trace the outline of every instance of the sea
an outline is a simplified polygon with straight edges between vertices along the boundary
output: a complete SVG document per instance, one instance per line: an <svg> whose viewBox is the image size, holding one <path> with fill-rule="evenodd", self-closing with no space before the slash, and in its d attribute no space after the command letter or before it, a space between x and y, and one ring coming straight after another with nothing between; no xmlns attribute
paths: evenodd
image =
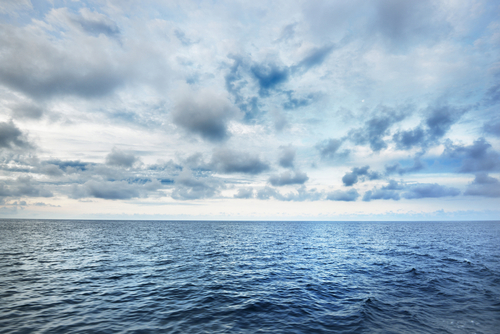
<svg viewBox="0 0 500 334"><path fill-rule="evenodd" d="M396 222L374 222L182 221L13 220L0 220L0 333L500 333L500 221Z"/></svg>

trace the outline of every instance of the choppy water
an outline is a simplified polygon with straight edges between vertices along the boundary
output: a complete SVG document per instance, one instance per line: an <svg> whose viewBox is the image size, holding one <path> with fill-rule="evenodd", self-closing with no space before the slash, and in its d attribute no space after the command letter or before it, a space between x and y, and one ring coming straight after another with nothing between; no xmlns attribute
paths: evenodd
<svg viewBox="0 0 500 334"><path fill-rule="evenodd" d="M162 332L181 333L213 332L356 333L500 333L500 222L216 222L132 221L60 221L4 220L0 222L0 333L113 333L117 332L136 333Z"/></svg>

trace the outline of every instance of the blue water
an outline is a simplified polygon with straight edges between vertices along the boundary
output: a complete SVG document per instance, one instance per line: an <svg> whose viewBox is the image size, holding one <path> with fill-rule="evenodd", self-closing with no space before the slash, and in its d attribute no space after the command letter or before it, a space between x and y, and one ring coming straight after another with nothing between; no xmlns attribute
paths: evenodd
<svg viewBox="0 0 500 334"><path fill-rule="evenodd" d="M0 220L0 333L214 333L253 333L258 332L299 333L500 333L500 222L194 222L156 221L66 221Z"/></svg>

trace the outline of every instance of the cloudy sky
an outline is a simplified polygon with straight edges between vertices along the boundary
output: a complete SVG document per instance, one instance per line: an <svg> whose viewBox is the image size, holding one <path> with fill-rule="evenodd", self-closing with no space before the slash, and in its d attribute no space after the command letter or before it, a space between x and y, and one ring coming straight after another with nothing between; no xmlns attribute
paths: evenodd
<svg viewBox="0 0 500 334"><path fill-rule="evenodd" d="M41 218L178 219L300 219L317 220L500 219L500 5L498 1L309 0L287 1L58 1L0 0L0 217Z"/></svg>

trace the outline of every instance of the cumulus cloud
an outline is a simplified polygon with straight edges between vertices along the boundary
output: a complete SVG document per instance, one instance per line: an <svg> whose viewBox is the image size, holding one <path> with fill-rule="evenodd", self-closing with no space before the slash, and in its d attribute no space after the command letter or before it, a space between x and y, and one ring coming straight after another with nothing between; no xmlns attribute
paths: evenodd
<svg viewBox="0 0 500 334"><path fill-rule="evenodd" d="M94 197L97 198L113 200L125 200L134 198L147 197L149 192L154 192L161 187L161 183L156 180L144 183L132 183L125 181L106 181L90 180L82 185L73 187L71 197L76 198Z"/></svg>
<svg viewBox="0 0 500 334"><path fill-rule="evenodd" d="M500 196L500 182L498 179L491 177L486 173L478 173L475 177L474 181L468 186L464 194L465 195L476 196L491 197L495 198Z"/></svg>
<svg viewBox="0 0 500 334"><path fill-rule="evenodd" d="M235 118L237 114L234 107L225 97L221 96L210 90L203 90L198 92L190 91L184 92L175 107L172 113L172 118L174 123L191 133L197 134L207 140L214 142L219 142L227 139L229 135L227 125L230 120Z"/></svg>
<svg viewBox="0 0 500 334"><path fill-rule="evenodd" d="M138 160L134 155L121 150L115 147L114 147L110 153L106 156L106 164L112 166L128 168L132 167Z"/></svg>
<svg viewBox="0 0 500 334"><path fill-rule="evenodd" d="M462 164L458 171L464 173L488 172L500 170L500 154L492 149L492 146L484 138L480 138L472 143L474 144L468 146L456 145L449 141L445 143L445 149L442 156L443 157L457 160Z"/></svg>
<svg viewBox="0 0 500 334"><path fill-rule="evenodd" d="M421 183L417 184L413 184L406 187L406 191L401 196L407 199L433 198L436 198L452 196L456 196L460 194L460 192L457 188L451 187L447 187L436 184L428 184Z"/></svg>
<svg viewBox="0 0 500 334"><path fill-rule="evenodd" d="M119 57L109 57L107 49L91 46L85 48L79 45L78 52L73 52L73 45L66 47L57 47L43 31L33 27L20 29L9 25L3 25L0 35L0 83L15 91L21 92L36 99L43 99L59 95L74 95L87 98L94 97L100 97L110 94L118 87L124 84L128 74L119 64Z"/></svg>
<svg viewBox="0 0 500 334"><path fill-rule="evenodd" d="M360 196L356 189L351 189L346 191L340 190L338 190L328 193L326 197L327 200L338 201L356 201L356 199Z"/></svg>
<svg viewBox="0 0 500 334"><path fill-rule="evenodd" d="M391 165L386 165L385 168L386 174L389 175L396 173L402 175L404 174L416 172L421 170L425 168L425 166L420 159L421 155L422 154L418 154L414 157L413 162L414 163L410 166L403 167L399 162Z"/></svg>
<svg viewBox="0 0 500 334"><path fill-rule="evenodd" d="M220 173L228 174L231 173L259 174L270 169L269 164L261 160L258 155L252 154L245 152L240 152L225 148L214 151L210 164L213 169Z"/></svg>
<svg viewBox="0 0 500 334"><path fill-rule="evenodd" d="M315 189L308 190L305 186L301 186L294 191L292 191L286 194L283 194L273 188L267 186L257 191L256 198L263 200L274 198L280 201L312 201L319 200L323 194Z"/></svg>
<svg viewBox="0 0 500 334"><path fill-rule="evenodd" d="M253 188L249 187L245 187L243 188L239 188L237 193L233 196L234 198L245 199L253 198L254 196L254 192Z"/></svg>
<svg viewBox="0 0 500 334"><path fill-rule="evenodd" d="M285 168L293 168L294 166L294 161L296 153L296 149L295 147L291 145L286 145L288 146L280 146L279 148L281 152L280 151L279 161L279 165Z"/></svg>
<svg viewBox="0 0 500 334"><path fill-rule="evenodd" d="M338 152L339 149L342 144L343 141L338 139L330 139L332 138L325 140L317 144L315 147L320 153L322 159L332 159L336 157L343 157L349 154L349 151L345 150L342 152Z"/></svg>
<svg viewBox="0 0 500 334"><path fill-rule="evenodd" d="M193 200L197 199L210 198L218 195L220 191L221 185L217 180L210 178L198 178L194 177L191 171L185 168L174 180L175 187L172 193L172 198L182 200Z"/></svg>
<svg viewBox="0 0 500 334"><path fill-rule="evenodd" d="M4 180L0 181L0 198L3 197L52 197L53 195L51 191L45 189L44 185L39 183L30 176L21 176L14 180Z"/></svg>
<svg viewBox="0 0 500 334"><path fill-rule="evenodd" d="M387 144L383 138L389 134L389 129L395 124L407 117L407 111L397 112L383 108L380 114L373 117L366 121L363 127L351 130L348 134L348 138L354 143L358 145L363 145L368 144L373 151L377 152L387 147Z"/></svg>
<svg viewBox="0 0 500 334"><path fill-rule="evenodd" d="M304 184L309 178L306 173L305 173L298 171L293 172L287 171L278 175L271 175L269 179L269 183L270 183L274 186L282 186L296 184Z"/></svg>
<svg viewBox="0 0 500 334"><path fill-rule="evenodd" d="M32 146L28 142L25 135L21 131L12 121L10 122L0 122L0 148L8 148L12 149L17 148L29 148Z"/></svg>
<svg viewBox="0 0 500 334"><path fill-rule="evenodd" d="M398 181L393 180L389 180L388 184L380 188L376 187L374 189L367 191L364 195L362 200L364 201L379 200L377 199L388 200L390 199L395 200L399 200L400 196L399 191L404 189L406 187L401 183L396 182Z"/></svg>
<svg viewBox="0 0 500 334"><path fill-rule="evenodd" d="M343 176L342 181L343 182L345 186L351 186L357 183L358 181L358 177L362 177L362 182L366 178L370 180L375 180L380 178L381 176L380 174L374 171L369 171L370 167L369 166L365 166L363 167L356 167L351 169L351 172L347 173Z"/></svg>

